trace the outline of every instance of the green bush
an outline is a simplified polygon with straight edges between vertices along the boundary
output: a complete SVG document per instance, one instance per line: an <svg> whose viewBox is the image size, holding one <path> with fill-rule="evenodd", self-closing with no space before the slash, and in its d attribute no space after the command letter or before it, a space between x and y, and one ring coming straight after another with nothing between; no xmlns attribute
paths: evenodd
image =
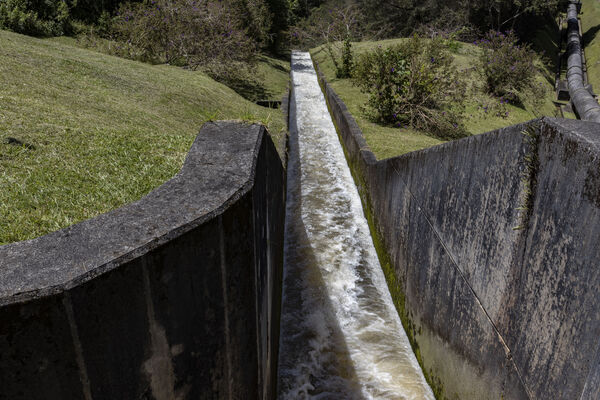
<svg viewBox="0 0 600 400"><path fill-rule="evenodd" d="M460 77L446 46L442 38L425 39L415 36L402 44L384 49L380 47L375 51L361 55L356 63L353 82L369 95L368 105L367 109L370 117L377 122L401 127L406 126L425 131L442 138L455 138L464 136L465 130L461 123L464 93L466 85Z"/></svg>
<svg viewBox="0 0 600 400"><path fill-rule="evenodd" d="M536 79L536 70L535 62L537 55L528 45L518 43L518 38L512 31L505 33L490 30L483 39L475 42L482 49L480 70L485 81L488 93L506 100L512 103L520 103L527 95L542 96L543 94L537 93L542 89Z"/></svg>
<svg viewBox="0 0 600 400"><path fill-rule="evenodd" d="M193 69L201 68L216 78L221 78L252 62L256 56L259 44L246 32L245 20L249 17L226 2L215 0L201 2L192 0L157 0L151 2L127 4L121 7L114 21L113 29L116 39L119 43L114 49L118 55L149 62L186 66Z"/></svg>
<svg viewBox="0 0 600 400"><path fill-rule="evenodd" d="M70 11L71 3L64 0L54 1L30 0L2 0L0 3L0 28L7 29L20 33L37 36L59 36L70 32Z"/></svg>
<svg viewBox="0 0 600 400"><path fill-rule="evenodd" d="M339 78L350 78L351 76L354 65L353 57L352 46L349 36L344 39L342 50L342 61L341 66L337 64L336 76Z"/></svg>

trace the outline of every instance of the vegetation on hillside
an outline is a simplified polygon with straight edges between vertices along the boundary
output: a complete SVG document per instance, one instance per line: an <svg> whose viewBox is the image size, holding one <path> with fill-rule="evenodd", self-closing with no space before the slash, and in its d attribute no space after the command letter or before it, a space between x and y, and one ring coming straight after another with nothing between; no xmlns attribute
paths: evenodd
<svg viewBox="0 0 600 400"><path fill-rule="evenodd" d="M594 93L600 93L600 37L599 33L600 29L600 1L596 0L583 0L582 11L580 15L581 19L583 36L583 43L585 47L585 52L587 64L588 80L593 85Z"/></svg>
<svg viewBox="0 0 600 400"><path fill-rule="evenodd" d="M560 0L481 0L477 1L465 0L356 0L363 10L368 22L377 31L378 37L389 37L410 35L415 28L435 28L440 31L455 31L468 27L480 32L485 32L491 29L501 31L516 30L524 36L530 32L529 21L547 12L555 13Z"/></svg>
<svg viewBox="0 0 600 400"><path fill-rule="evenodd" d="M544 94L542 84L535 79L537 71L535 63L536 55L528 44L519 44L516 36L512 30L506 33L495 31L489 31L482 40L475 42L482 48L479 71L484 81L486 90L491 94L505 101L517 104L521 102L530 94L534 98L543 98Z"/></svg>
<svg viewBox="0 0 600 400"><path fill-rule="evenodd" d="M0 128L4 137L14 137L18 141L0 145L1 183L12 188L0 194L0 218L10 222L10 233L0 238L0 242L27 238L59 228L138 198L177 172L196 131L206 119L233 118L264 121L276 137L285 129L281 112L262 108L244 100L280 99L287 87L288 62L269 55L287 53L291 47L313 48L314 57L358 121L375 153L381 158L396 155L469 134L478 133L554 113L551 88L553 71L525 42L532 37L533 21L543 21L556 10L558 0L485 0L477 2L462 0L145 0L132 1L112 0L5 0L0 2L0 27L36 36L62 36L44 41L1 32L0 39L4 56L0 63L0 83L6 88L0 96ZM55 169L49 166L56 162L63 167ZM551 28L540 36L553 34ZM209 76L228 86L218 85Z"/></svg>
<svg viewBox="0 0 600 400"><path fill-rule="evenodd" d="M530 94L524 97L522 102L515 104L488 93L484 81L481 77L479 64L482 56L482 48L474 44L448 42L447 46L452 56L455 65L466 84L464 95L464 109L462 119L466 133L477 134L522 122L544 115L554 116L552 71L548 71L540 60L535 61L536 69L534 80L543 92L543 97L538 98ZM367 107L370 96L348 79L336 79L335 68L323 45L310 50L312 55L332 86L344 101L362 129L368 144L379 159L386 158L429 147L445 141L430 132L416 129L408 125L398 127L391 124L384 124L373 121ZM354 42L352 45L357 59L363 54L400 45L408 39L389 39L391 40Z"/></svg>
<svg viewBox="0 0 600 400"><path fill-rule="evenodd" d="M42 40L0 30L0 87L0 224L0 244L32 238L70 225L138 199L173 176L179 169L201 125L208 120L235 119L265 123L278 146L283 144L282 137L286 131L285 122L278 111L257 106L204 74L166 65L155 66L105 55L66 44L67 40ZM266 71L274 71L270 88L274 92L284 87L287 73L276 68L278 61L265 59L260 67Z"/></svg>
<svg viewBox="0 0 600 400"><path fill-rule="evenodd" d="M366 113L371 120L392 126L400 127L408 125L412 128L429 132L433 135L442 138L456 138L464 136L464 128L461 120L465 88L465 84L443 40L439 37L427 41L415 36L396 45L385 48L379 47L372 51L361 54L351 74L354 83L368 95Z"/></svg>

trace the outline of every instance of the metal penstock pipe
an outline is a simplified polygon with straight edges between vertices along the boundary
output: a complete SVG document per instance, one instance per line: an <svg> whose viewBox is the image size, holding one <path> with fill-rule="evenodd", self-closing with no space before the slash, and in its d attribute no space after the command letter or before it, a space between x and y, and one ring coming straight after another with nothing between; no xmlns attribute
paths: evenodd
<svg viewBox="0 0 600 400"><path fill-rule="evenodd" d="M568 13L567 20L568 24L567 39L567 79L571 100L578 114L581 119L600 123L600 106L584 85L584 80L581 39L579 32L579 28L577 4L571 1L568 7Z"/></svg>

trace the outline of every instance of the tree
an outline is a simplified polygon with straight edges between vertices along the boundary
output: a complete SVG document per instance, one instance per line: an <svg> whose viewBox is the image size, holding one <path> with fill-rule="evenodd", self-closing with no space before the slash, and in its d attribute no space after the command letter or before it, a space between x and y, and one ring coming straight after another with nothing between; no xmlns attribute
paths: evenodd
<svg viewBox="0 0 600 400"><path fill-rule="evenodd" d="M74 0L45 1L41 0L4 0L0 2L0 28L10 29L16 32L38 36L60 36L69 32L71 27L71 20L70 11L73 6Z"/></svg>
<svg viewBox="0 0 600 400"><path fill-rule="evenodd" d="M472 22L479 21L478 25L482 30L486 31L490 29L506 31L510 29L519 31L525 28L520 24L527 16L540 15L546 13L555 13L558 6L559 0L466 0L463 5L469 10L470 19Z"/></svg>
<svg viewBox="0 0 600 400"><path fill-rule="evenodd" d="M441 20L447 19L450 14L456 17L454 22L459 26L469 24L477 28L482 32L486 32L491 29L505 31L511 29L521 32L527 29L526 22L529 17L546 13L555 13L559 0L355 0L366 15L377 37L406 36L413 32L415 28Z"/></svg>
<svg viewBox="0 0 600 400"><path fill-rule="evenodd" d="M272 19L270 33L271 35L270 50L277 54L286 44L287 40L287 31L290 25L290 5L288 0L267 0L267 5Z"/></svg>
<svg viewBox="0 0 600 400"><path fill-rule="evenodd" d="M244 9L234 7L223 1L216 0L208 1L186 0L154 0L156 1L135 4L129 3L121 7L114 24L114 31L123 48L121 55L150 62L185 65L193 69L201 68L215 77L222 77L250 63L255 59L258 42L247 34L248 15L244 13Z"/></svg>
<svg viewBox="0 0 600 400"><path fill-rule="evenodd" d="M330 57L336 69L337 78L349 78L352 66L352 56L351 41L358 39L362 36L362 14L356 5L348 5L344 6L340 4L336 7L332 5L324 6L314 9L310 16L292 29L292 35L295 41L305 47L311 47L322 44Z"/></svg>

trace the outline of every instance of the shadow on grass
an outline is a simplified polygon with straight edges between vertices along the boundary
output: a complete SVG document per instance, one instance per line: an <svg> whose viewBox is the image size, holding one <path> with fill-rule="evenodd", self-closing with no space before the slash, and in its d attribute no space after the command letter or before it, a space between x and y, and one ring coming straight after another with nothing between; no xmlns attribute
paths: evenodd
<svg viewBox="0 0 600 400"><path fill-rule="evenodd" d="M274 94L267 89L261 82L249 76L239 77L221 82L229 87L246 99L255 103L258 100L270 99Z"/></svg>
<svg viewBox="0 0 600 400"><path fill-rule="evenodd" d="M270 58L264 57L262 61L267 64L271 67L278 70L283 72L288 73L290 72L289 68L287 68L271 59ZM286 59L282 59L282 61L284 61L288 62L290 61Z"/></svg>
<svg viewBox="0 0 600 400"><path fill-rule="evenodd" d="M600 24L599 24L587 29L583 34L583 38L582 36L583 41L583 45L585 46L589 45L596 37L599 30L600 32Z"/></svg>

